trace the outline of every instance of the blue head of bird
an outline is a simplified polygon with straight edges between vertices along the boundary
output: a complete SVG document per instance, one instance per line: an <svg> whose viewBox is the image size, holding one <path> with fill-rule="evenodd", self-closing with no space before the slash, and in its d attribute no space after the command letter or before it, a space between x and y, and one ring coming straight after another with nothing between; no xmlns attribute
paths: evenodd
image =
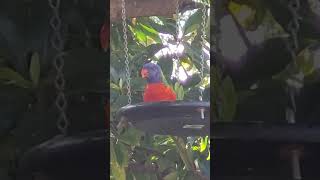
<svg viewBox="0 0 320 180"><path fill-rule="evenodd" d="M141 76L146 79L148 83L158 83L162 82L161 79L161 71L162 73L160 66L154 63L149 62L149 63L144 64L141 71Z"/></svg>

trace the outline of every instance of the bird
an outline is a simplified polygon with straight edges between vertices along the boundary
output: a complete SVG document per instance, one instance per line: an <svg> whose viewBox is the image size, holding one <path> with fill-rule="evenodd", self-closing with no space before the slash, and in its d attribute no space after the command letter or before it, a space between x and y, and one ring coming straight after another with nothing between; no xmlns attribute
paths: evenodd
<svg viewBox="0 0 320 180"><path fill-rule="evenodd" d="M105 22L102 26L100 30L100 44L102 49L106 51L109 47L109 41L110 29L109 24L106 20Z"/></svg>
<svg viewBox="0 0 320 180"><path fill-rule="evenodd" d="M143 102L150 102L169 101L176 101L176 95L174 91L169 87L165 85L162 81L162 71L159 65L156 64L151 62L147 62L149 63L144 64L141 70L141 74L142 78L146 79L147 83L144 90L143 98Z"/></svg>

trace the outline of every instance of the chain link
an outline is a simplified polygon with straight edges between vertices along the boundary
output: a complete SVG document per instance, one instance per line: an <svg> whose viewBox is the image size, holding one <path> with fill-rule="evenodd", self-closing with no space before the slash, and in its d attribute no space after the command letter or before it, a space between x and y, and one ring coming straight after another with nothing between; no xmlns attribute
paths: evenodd
<svg viewBox="0 0 320 180"><path fill-rule="evenodd" d="M65 85L65 81L63 72L64 64L64 54L63 49L64 43L62 39L61 30L61 20L59 14L60 0L48 0L50 6L52 10L53 15L50 20L50 25L53 30L53 35L51 39L51 43L53 47L57 52L57 53L53 60L53 65L56 70L55 86L58 92L56 97L55 104L60 113L59 116L57 123L57 127L60 131L61 133L65 135L67 133L67 129L69 125L69 121L67 117L65 112L67 108L67 101L64 93Z"/></svg>
<svg viewBox="0 0 320 180"><path fill-rule="evenodd" d="M300 8L300 0L290 0L288 6L289 11L291 12L292 18L288 25L288 29L290 33L290 37L286 43L287 48L289 51L294 61L294 65L296 66L296 52L299 48L298 37L298 32L300 28L299 20L301 20L301 18L298 12ZM295 101L296 88L289 84L288 90L292 106L292 109L289 109L287 113L287 119L289 123L295 123L296 104Z"/></svg>
<svg viewBox="0 0 320 180"><path fill-rule="evenodd" d="M179 59L180 59L178 50L179 50L180 41L179 38L179 32L180 28L179 24L180 20L179 11L179 0L176 0L176 7L175 11L176 17L176 44L175 61L176 63L175 76L177 80L179 77L179 70L180 64Z"/></svg>
<svg viewBox="0 0 320 180"><path fill-rule="evenodd" d="M124 50L125 54L126 76L126 83L127 93L128 101L128 105L130 105L132 101L131 86L131 76L129 64L130 64L129 60L128 49L127 30L126 15L126 9L125 0L122 0L122 22L123 28Z"/></svg>
<svg viewBox="0 0 320 180"><path fill-rule="evenodd" d="M205 47L205 35L206 31L205 33L206 17L206 7L207 6L203 5L202 12L202 19L201 26L202 24L201 33L202 33L201 36L201 42L202 46L201 53L202 51L201 55L201 59L200 63L201 67L200 72L200 77L201 81L199 81L203 83L204 75L204 61L205 63L204 50L203 50ZM203 99L203 90L201 86L200 89L200 93L199 100L202 101Z"/></svg>

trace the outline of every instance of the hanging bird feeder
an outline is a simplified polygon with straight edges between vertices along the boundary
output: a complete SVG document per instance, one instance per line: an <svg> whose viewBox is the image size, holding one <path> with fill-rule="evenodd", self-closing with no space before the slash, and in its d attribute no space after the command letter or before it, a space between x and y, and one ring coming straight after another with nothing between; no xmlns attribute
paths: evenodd
<svg viewBox="0 0 320 180"><path fill-rule="evenodd" d="M210 110L210 106L209 102L188 102L179 101L175 102L167 102L145 103L141 103L133 105L126 106L120 109L117 114L117 119L124 119L133 124L137 128L145 131L150 133L166 135L168 134L172 135L183 136L191 135L204 136L208 135L210 132L210 118L209 114ZM199 115L203 108L205 115L203 120Z"/></svg>
<svg viewBox="0 0 320 180"><path fill-rule="evenodd" d="M184 101L168 102L141 103L133 105L131 103L131 97L130 72L128 54L127 30L125 1L122 0L122 20L124 36L123 35L124 43L124 47L126 71L126 82L128 101L127 106L121 107L117 113L116 119L120 121L124 120L130 123L140 130L154 134L186 136L207 136L210 132L210 106L209 102L203 102L203 89L200 88L199 102L188 102ZM202 10L202 33L201 38L202 42L202 46L204 46L205 37L206 7L204 6ZM178 35L179 33L179 26L178 22L179 18L179 0L176 0L176 13L177 17L176 30L177 48L179 45ZM201 65L200 74L201 82L203 82L204 62L204 54L201 54ZM179 60L178 53L176 53L176 63Z"/></svg>

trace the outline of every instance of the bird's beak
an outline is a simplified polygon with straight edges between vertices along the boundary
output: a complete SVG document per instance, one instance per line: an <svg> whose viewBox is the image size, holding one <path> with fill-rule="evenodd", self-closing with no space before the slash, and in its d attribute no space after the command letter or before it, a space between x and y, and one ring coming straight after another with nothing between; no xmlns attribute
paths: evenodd
<svg viewBox="0 0 320 180"><path fill-rule="evenodd" d="M148 74L148 70L143 68L141 71L141 74L142 78L147 78L149 73Z"/></svg>

